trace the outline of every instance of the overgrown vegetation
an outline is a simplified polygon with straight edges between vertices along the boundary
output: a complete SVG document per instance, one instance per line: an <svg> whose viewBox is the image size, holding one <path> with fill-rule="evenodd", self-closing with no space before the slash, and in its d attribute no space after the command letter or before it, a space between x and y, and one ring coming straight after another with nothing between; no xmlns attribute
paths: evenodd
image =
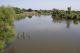
<svg viewBox="0 0 80 53"><path fill-rule="evenodd" d="M36 12L41 15L51 15L52 11L53 10L43 10L39 9L41 10L33 10Z"/></svg>
<svg viewBox="0 0 80 53"><path fill-rule="evenodd" d="M71 6L70 8L69 6L67 11L55 9L53 9L52 16L55 17L63 18L68 19L78 19L79 21L80 17L80 11L71 11Z"/></svg>
<svg viewBox="0 0 80 53"><path fill-rule="evenodd" d="M15 16L15 12L13 8L8 6L8 7L3 6L1 7L0 8L0 49L4 48L4 45L5 47L7 43L10 43L12 38L14 37L15 33L13 27L13 21Z"/></svg>

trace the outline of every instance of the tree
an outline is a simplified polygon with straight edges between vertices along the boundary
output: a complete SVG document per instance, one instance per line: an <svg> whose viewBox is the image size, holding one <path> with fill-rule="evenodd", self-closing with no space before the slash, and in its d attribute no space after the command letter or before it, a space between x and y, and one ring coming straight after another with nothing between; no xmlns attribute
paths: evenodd
<svg viewBox="0 0 80 53"><path fill-rule="evenodd" d="M71 14L71 7L66 8L68 9L68 13Z"/></svg>
<svg viewBox="0 0 80 53"><path fill-rule="evenodd" d="M16 14L18 14L23 13L22 9L21 9L17 7L13 7L14 11L15 9Z"/></svg>
<svg viewBox="0 0 80 53"><path fill-rule="evenodd" d="M30 8L26 11L30 12L34 11Z"/></svg>

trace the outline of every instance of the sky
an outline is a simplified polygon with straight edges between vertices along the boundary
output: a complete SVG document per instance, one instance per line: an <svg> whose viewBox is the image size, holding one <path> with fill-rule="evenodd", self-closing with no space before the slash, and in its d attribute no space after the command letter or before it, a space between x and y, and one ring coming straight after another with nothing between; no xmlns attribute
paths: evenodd
<svg viewBox="0 0 80 53"><path fill-rule="evenodd" d="M0 6L5 5L9 6L7 5L12 6L28 9L28 8L37 9L46 9L44 10L49 9L47 10L55 8L58 9L66 10L68 6L69 7L72 7L72 10L80 10L80 6L79 8L80 4L80 0L0 0Z"/></svg>

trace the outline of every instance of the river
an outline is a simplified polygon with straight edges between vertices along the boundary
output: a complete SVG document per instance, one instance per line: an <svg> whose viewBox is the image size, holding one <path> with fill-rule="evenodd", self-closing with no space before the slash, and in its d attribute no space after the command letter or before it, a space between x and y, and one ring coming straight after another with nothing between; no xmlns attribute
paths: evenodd
<svg viewBox="0 0 80 53"><path fill-rule="evenodd" d="M80 53L80 21L72 20L53 19L51 16L52 15L48 15L44 16L46 15L43 15L39 16L32 16L31 18L31 16L23 18L24 19L15 20L14 22L14 26L16 33L15 39L10 47L8 47L5 51L5 53Z"/></svg>

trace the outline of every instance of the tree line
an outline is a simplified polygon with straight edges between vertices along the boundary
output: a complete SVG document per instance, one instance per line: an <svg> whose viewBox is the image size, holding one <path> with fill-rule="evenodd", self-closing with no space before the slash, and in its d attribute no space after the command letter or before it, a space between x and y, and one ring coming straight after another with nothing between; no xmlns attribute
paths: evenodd
<svg viewBox="0 0 80 53"><path fill-rule="evenodd" d="M66 11L65 10L53 9L52 15L53 17L57 17L67 19L78 19L79 21L80 17L80 11L73 11L72 12L71 7L68 7Z"/></svg>

